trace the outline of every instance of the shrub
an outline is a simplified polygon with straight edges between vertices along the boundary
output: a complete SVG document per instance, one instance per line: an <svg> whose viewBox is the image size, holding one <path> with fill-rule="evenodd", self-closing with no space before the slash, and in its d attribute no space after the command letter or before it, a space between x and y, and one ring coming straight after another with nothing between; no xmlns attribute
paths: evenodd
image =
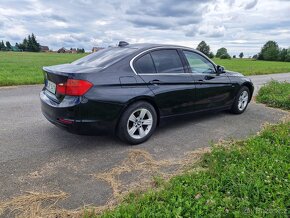
<svg viewBox="0 0 290 218"><path fill-rule="evenodd" d="M263 103L272 107L276 107L285 109L290 110L290 83L284 82L271 81L260 89L257 96L257 101Z"/></svg>

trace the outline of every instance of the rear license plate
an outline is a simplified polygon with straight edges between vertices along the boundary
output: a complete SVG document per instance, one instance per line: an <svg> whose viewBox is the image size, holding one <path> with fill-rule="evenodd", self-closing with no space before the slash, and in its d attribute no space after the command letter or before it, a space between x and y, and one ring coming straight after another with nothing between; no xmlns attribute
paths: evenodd
<svg viewBox="0 0 290 218"><path fill-rule="evenodd" d="M56 84L48 80L47 81L46 89L50 92L54 94L55 94L56 90Z"/></svg>

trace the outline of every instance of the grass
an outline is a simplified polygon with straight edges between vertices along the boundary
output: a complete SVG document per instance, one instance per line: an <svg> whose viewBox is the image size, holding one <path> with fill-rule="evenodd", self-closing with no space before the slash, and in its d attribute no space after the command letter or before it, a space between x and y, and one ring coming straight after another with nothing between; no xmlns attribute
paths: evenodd
<svg viewBox="0 0 290 218"><path fill-rule="evenodd" d="M68 54L46 53L15 52L0 52L0 86L18 85L31 84L39 84L43 82L42 66L46 66L71 62L87 54ZM290 72L290 62L278 62L256 61L249 59L233 59L229 60L213 59L216 63L225 67L226 69L243 73L245 75L255 75L262 74L281 73Z"/></svg>
<svg viewBox="0 0 290 218"><path fill-rule="evenodd" d="M284 82L271 81L260 89L256 99L258 102L263 103L269 106L274 107L290 110L290 83Z"/></svg>
<svg viewBox="0 0 290 218"><path fill-rule="evenodd" d="M199 167L207 169L202 171L190 171L174 178L164 184L160 191L156 191L152 190L142 194L136 195L132 194L120 205L112 211L107 211L100 216L105 217L289 217L290 195L290 176L289 171L290 149L290 122L266 127L260 135L253 137L241 142L236 142L226 146L215 146L210 154L205 155Z"/></svg>
<svg viewBox="0 0 290 218"><path fill-rule="evenodd" d="M79 58L84 56L84 54L69 54L47 53L42 53L20 52L0 52L0 86L18 85L31 84L38 84L43 83L43 78L42 67L44 66L53 65L71 62Z"/></svg>
<svg viewBox="0 0 290 218"><path fill-rule="evenodd" d="M261 61L250 59L235 59L227 60L214 58L214 62L217 64L225 67L225 69L233 71L239 72L245 75L259 75L266 74L283 73L290 72L290 62L286 62L266 61Z"/></svg>

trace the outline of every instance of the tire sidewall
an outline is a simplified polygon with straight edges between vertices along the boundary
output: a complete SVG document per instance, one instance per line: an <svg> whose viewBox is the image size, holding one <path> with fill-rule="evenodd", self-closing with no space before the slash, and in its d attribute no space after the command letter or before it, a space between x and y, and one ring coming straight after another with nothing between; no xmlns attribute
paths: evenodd
<svg viewBox="0 0 290 218"><path fill-rule="evenodd" d="M134 103L127 108L121 116L118 126L117 136L123 141L132 145L134 145L142 143L149 139L152 135L156 128L157 124L157 115L155 110L153 106L150 104L144 101L141 101ZM144 138L140 139L135 139L130 136L127 130L127 123L130 116L135 110L141 109L142 108L146 109L152 114L152 118L153 120L151 129L149 132Z"/></svg>
<svg viewBox="0 0 290 218"><path fill-rule="evenodd" d="M249 99L246 106L243 110L241 110L238 108L239 98L242 92L247 91L248 95L248 98L250 98L250 93L249 89L245 86L243 86L239 91L237 94L233 105L231 111L236 114L240 114L244 112L247 108L249 103Z"/></svg>

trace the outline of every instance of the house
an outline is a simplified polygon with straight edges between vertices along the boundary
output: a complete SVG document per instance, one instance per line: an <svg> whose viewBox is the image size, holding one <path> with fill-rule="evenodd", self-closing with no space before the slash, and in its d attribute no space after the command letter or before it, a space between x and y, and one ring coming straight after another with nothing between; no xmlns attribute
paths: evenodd
<svg viewBox="0 0 290 218"><path fill-rule="evenodd" d="M77 49L73 48L71 48L69 53L73 53L73 54L77 53Z"/></svg>
<svg viewBox="0 0 290 218"><path fill-rule="evenodd" d="M57 52L58 53L70 53L70 50L66 49L64 47L60 48Z"/></svg>
<svg viewBox="0 0 290 218"><path fill-rule="evenodd" d="M40 49L40 51L43 52L48 52L49 51L49 47L47 46L42 46L41 44Z"/></svg>
<svg viewBox="0 0 290 218"><path fill-rule="evenodd" d="M105 48L101 47L93 47L92 50L92 52L96 52Z"/></svg>

